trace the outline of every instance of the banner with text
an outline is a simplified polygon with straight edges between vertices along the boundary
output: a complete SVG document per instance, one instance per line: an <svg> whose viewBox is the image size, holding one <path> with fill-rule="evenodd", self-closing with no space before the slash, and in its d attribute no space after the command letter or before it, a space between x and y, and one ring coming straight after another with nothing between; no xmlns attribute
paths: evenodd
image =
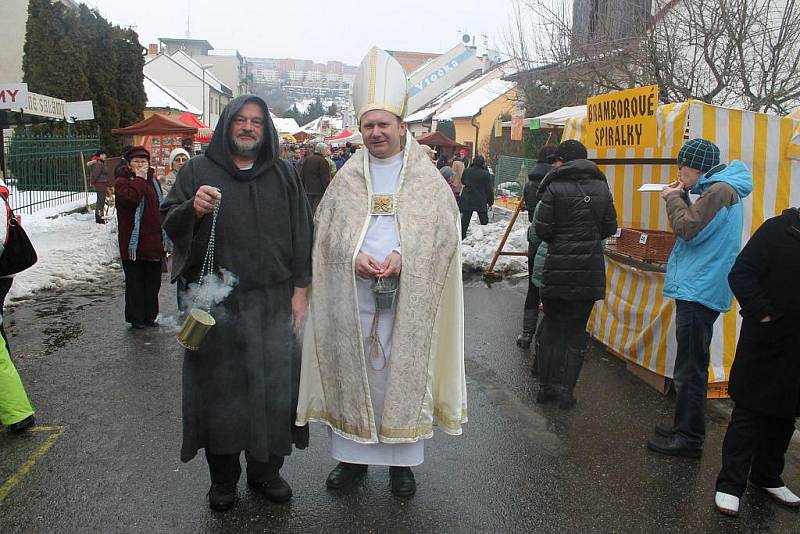
<svg viewBox="0 0 800 534"><path fill-rule="evenodd" d="M587 99L587 147L592 149L652 147L657 144L657 123L656 114L659 103L659 93L657 85L625 90L591 97Z"/></svg>

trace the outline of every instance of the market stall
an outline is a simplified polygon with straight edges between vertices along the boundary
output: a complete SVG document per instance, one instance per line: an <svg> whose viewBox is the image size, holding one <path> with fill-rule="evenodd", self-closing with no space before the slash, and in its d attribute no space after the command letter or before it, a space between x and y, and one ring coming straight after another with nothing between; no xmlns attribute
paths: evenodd
<svg viewBox="0 0 800 534"><path fill-rule="evenodd" d="M132 140L130 144L146 146L151 155L150 165L155 168L157 175L161 176L169 172L169 154L175 148L181 148L184 138L193 138L198 132L198 127L189 125L177 120L169 118L159 114L154 114L149 118L124 128L113 129L111 133L127 136Z"/></svg>
<svg viewBox="0 0 800 534"><path fill-rule="evenodd" d="M754 191L744 202L743 244L767 218L779 214L787 207L800 205L800 120L715 106L695 101L689 102L659 106L657 110L657 139L654 145L623 149L617 148L589 149L589 157L597 162L605 173L613 193L620 227L648 230L669 230L665 209L658 193L643 193L636 190L645 183L668 183L674 181L677 171L674 161L685 139L700 137L710 140L720 147L722 162L740 159L753 171ZM639 262L627 255L612 253L607 259L607 297L595 306L589 325L589 332L613 353L638 367L651 383L664 388L672 375L676 353L674 301L662 297L664 278L663 265ZM732 309L717 320L712 341L709 380L709 396L725 396L741 320L736 302ZM586 117L566 121L563 139L578 139L589 147Z"/></svg>
<svg viewBox="0 0 800 534"><path fill-rule="evenodd" d="M345 130L333 137L326 138L325 142L335 147L345 146L348 142L352 145L363 145L363 137L361 133L357 131L356 132L352 132Z"/></svg>
<svg viewBox="0 0 800 534"><path fill-rule="evenodd" d="M180 115L179 120L187 125L196 127L198 129L197 133L194 137L194 142L207 145L211 140L214 130L200 120L197 115L189 112L185 112Z"/></svg>
<svg viewBox="0 0 800 534"><path fill-rule="evenodd" d="M419 136L416 139L419 144L426 145L436 150L438 155L444 154L451 158L460 148L466 148L461 144L456 142L440 132L437 131Z"/></svg>

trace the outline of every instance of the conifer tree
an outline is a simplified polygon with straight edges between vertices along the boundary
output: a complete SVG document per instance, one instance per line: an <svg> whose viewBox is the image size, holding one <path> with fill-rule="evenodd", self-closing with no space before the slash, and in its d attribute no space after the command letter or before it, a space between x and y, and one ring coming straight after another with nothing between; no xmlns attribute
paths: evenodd
<svg viewBox="0 0 800 534"><path fill-rule="evenodd" d="M23 63L23 78L31 91L70 101L93 100L95 121L76 124L75 129L80 133L92 133L99 129L102 147L111 154L119 153L122 139L110 133L112 129L129 125L142 119L146 100L143 83L144 50L135 31L112 25L95 11L81 4L77 12L57 2L52 4L49 0L29 0Z"/></svg>

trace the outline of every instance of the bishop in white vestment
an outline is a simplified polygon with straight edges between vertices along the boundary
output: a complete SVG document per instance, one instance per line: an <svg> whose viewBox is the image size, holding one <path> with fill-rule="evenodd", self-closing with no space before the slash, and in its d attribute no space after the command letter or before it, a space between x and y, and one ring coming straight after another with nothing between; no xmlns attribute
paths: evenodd
<svg viewBox="0 0 800 534"><path fill-rule="evenodd" d="M417 486L410 468L422 463L424 456L423 440L432 437L434 424L451 434L459 435L467 414L463 350L463 305L458 210L448 186L419 145L407 133L402 118L406 101L406 76L401 66L385 52L374 47L362 62L354 89L353 101L366 149L358 150L341 169L319 205L316 216L310 315L306 325L297 418L298 426L311 421L322 422L331 429L331 455L340 462L326 481L329 488L337 489L355 482L371 464L389 466L394 495L413 496ZM398 285L395 297L389 308L378 307L373 289L377 280Z"/></svg>

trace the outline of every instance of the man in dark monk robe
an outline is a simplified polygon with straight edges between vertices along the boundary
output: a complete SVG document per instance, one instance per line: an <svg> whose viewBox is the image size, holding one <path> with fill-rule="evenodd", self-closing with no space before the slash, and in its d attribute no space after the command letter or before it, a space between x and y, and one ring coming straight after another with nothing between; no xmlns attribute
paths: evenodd
<svg viewBox="0 0 800 534"><path fill-rule="evenodd" d="M306 287L310 284L312 227L310 210L295 168L278 157L279 140L264 100L250 95L235 98L223 111L206 154L189 160L179 172L175 184L162 206L163 226L175 245L171 281L181 276L191 284L199 278L210 235L214 205L219 202L215 233L215 271L227 270L239 280L229 295L209 310L216 322L197 351L185 351L183 370L183 441L180 460L187 462L204 448L212 480L208 504L215 510L228 510L235 504L237 483L241 473L239 455L245 450L248 486L274 502L287 502L292 496L291 488L278 473L293 445L304 449L308 442L308 428L294 427L300 360L299 347L293 330L303 322L307 307Z"/></svg>

